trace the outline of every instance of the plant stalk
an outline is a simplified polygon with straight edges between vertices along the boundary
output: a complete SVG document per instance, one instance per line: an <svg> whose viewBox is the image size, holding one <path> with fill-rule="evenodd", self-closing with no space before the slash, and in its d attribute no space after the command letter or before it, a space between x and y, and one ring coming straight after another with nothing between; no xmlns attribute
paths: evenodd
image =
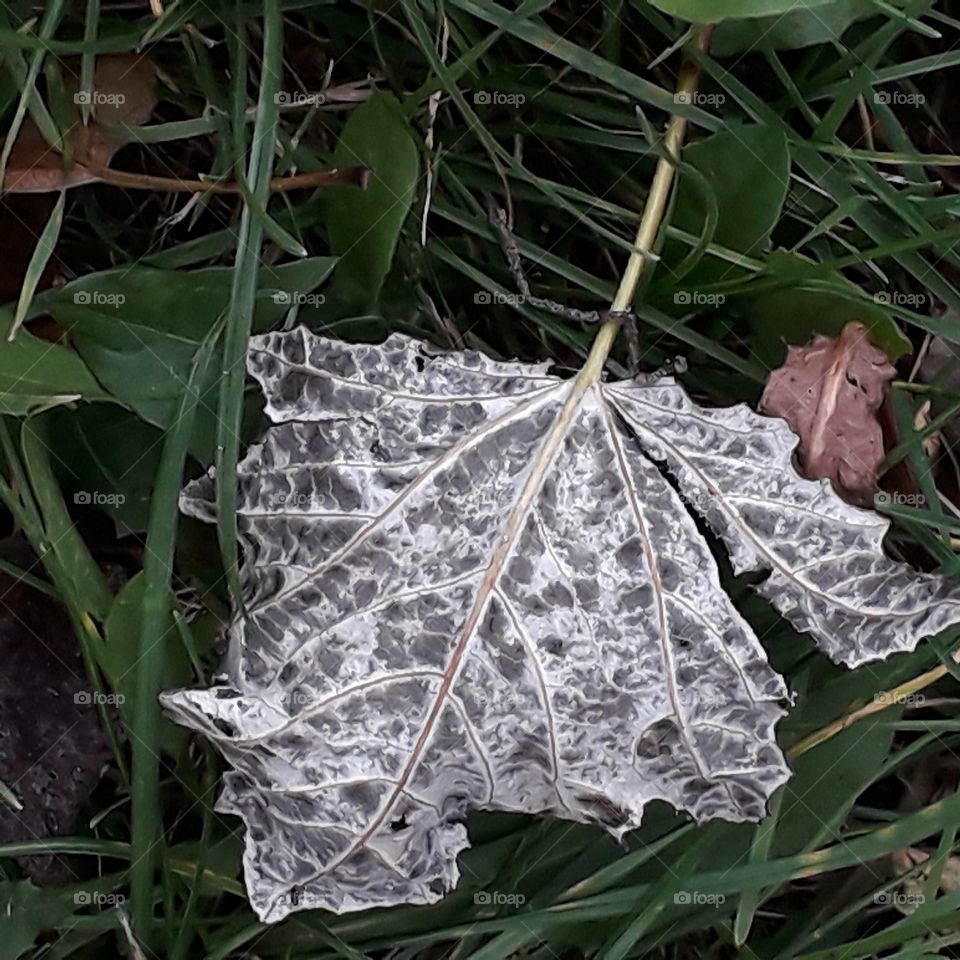
<svg viewBox="0 0 960 960"><path fill-rule="evenodd" d="M658 161L639 225L633 249L610 307L611 318L600 329L578 378L585 385L598 380L622 323L615 316L631 310L639 283L648 263L655 258L653 251L665 214L681 149L686 135L688 123L685 117L675 114L670 118L664 138L663 151ZM703 69L691 58L685 57L681 67L675 94L676 103L692 104ZM707 52L713 29L712 24L698 28L691 44L701 52Z"/></svg>
<svg viewBox="0 0 960 960"><path fill-rule="evenodd" d="M906 698L914 695L948 674L948 668L942 664L889 690L876 694L871 702L846 714L794 744L786 753L789 759L793 759L830 739L861 720L884 710L893 705L905 702ZM956 648L950 655L954 662L960 663L960 648Z"/></svg>

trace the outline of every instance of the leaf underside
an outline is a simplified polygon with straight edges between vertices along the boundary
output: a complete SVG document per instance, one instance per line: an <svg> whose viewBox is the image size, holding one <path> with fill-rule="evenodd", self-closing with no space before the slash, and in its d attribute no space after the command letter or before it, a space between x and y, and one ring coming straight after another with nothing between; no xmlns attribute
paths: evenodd
<svg viewBox="0 0 960 960"><path fill-rule="evenodd" d="M659 798L698 819L756 820L789 771L773 735L787 692L750 627L722 589L716 563L693 518L698 513L724 541L736 571L770 571L760 590L798 629L809 631L832 658L851 666L914 647L919 639L960 620L960 589L885 558L880 544L888 521L842 502L826 484L799 479L790 465L796 438L782 421L760 417L744 406L714 410L697 407L671 379L583 385L548 375L547 366L495 361L475 352L441 353L399 334L378 345L348 345L299 330L252 338L247 366L263 387L273 425L238 468L246 611L233 625L224 681L209 690L179 690L162 696L171 715L214 740L231 764L217 808L246 820L246 882L254 910L267 922L308 907L344 911L437 900L458 881L457 854L469 844L462 817L470 809L547 813L570 820L599 822L618 835L639 825L645 804ZM184 490L183 511L212 522L215 478L206 476Z"/></svg>

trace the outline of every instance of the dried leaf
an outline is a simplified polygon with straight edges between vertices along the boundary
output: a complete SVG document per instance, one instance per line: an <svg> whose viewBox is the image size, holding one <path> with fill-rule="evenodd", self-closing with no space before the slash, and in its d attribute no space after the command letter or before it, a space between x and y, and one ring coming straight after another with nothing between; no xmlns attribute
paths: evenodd
<svg viewBox="0 0 960 960"><path fill-rule="evenodd" d="M97 171L107 168L115 152L131 139L131 128L147 123L156 104L155 90L156 68L148 57L124 54L97 57L93 91L80 91L76 75L68 74L65 79L65 88L73 110L75 123L67 133L72 152L70 164L46 142L33 120L26 118L12 149L4 178L3 191L9 193L45 193L97 182L101 179ZM79 98L86 95L91 98L96 118L86 125L82 125Z"/></svg>
<svg viewBox="0 0 960 960"><path fill-rule="evenodd" d="M866 329L859 323L846 324L838 339L819 335L804 347L789 346L787 362L770 376L759 405L760 411L770 416L783 417L799 436L798 460L801 471L809 478L828 478L838 494L850 503L868 505L872 503L876 487L876 471L884 455L883 436L877 413L884 399L888 383L895 372L885 353L870 342Z"/></svg>
<svg viewBox="0 0 960 960"><path fill-rule="evenodd" d="M434 901L457 882L456 855L469 844L461 818L470 809L520 811L602 823L618 835L639 825L645 804L659 798L698 819L756 820L789 772L773 736L786 691L751 629L722 589L716 564L689 511L701 513L727 543L735 568L772 570L762 589L796 626L809 630L832 657L851 665L913 647L920 637L960 620L960 589L887 560L880 548L887 521L841 502L826 485L798 478L789 466L796 439L783 422L758 416L745 407L701 409L670 379L603 384L552 378L546 366L493 361L474 351L439 355L398 334L378 346L342 344L299 330L253 338L247 364L264 389L273 425L239 466L239 511L245 554L246 615L233 626L225 680L213 689L169 692L162 701L175 718L212 738L232 765L217 807L247 821L246 880L253 908L267 922L308 906L338 911ZM203 520L214 519L214 478L209 475L186 488L182 508Z"/></svg>

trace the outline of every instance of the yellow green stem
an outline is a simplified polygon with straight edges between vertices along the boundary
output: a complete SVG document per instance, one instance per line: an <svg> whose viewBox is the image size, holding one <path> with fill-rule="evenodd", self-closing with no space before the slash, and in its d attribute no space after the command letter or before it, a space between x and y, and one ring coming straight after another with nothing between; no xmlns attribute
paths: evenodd
<svg viewBox="0 0 960 960"><path fill-rule="evenodd" d="M877 693L871 702L848 713L804 738L787 751L788 758L793 759L830 739L857 722L896 704L905 702L906 698L929 686L949 673L948 667L940 665L889 690ZM954 661L960 663L960 647L951 654Z"/></svg>
<svg viewBox="0 0 960 960"><path fill-rule="evenodd" d="M614 316L601 327L578 378L584 385L598 380L620 328L620 322L615 315L631 309L640 280L648 263L653 257L653 252L666 210L680 153L685 137L688 123L685 117L676 114L671 117L664 137L663 152L658 161L639 225L633 249L610 307L610 313ZM702 72L698 64L689 58L684 58L676 90L676 101L685 105L693 102ZM695 47L704 52L708 48L713 26L703 26L697 32L693 41Z"/></svg>

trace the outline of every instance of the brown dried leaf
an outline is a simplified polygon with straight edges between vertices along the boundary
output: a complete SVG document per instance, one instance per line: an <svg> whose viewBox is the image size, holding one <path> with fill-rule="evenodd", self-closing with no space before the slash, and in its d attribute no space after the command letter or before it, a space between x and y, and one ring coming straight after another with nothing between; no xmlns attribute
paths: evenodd
<svg viewBox="0 0 960 960"><path fill-rule="evenodd" d="M47 143L31 118L26 119L11 152L2 189L7 193L45 193L101 181L98 171L107 167L116 151L131 139L131 128L144 124L149 119L156 104L155 88L156 68L147 57L124 54L99 57L96 63L93 88L93 119L85 126L82 121L80 104L75 102L79 89L79 79L74 73L64 78L67 98L75 112L74 122L65 135L72 147L70 162Z"/></svg>
<svg viewBox="0 0 960 960"><path fill-rule="evenodd" d="M872 504L876 485L876 470L884 454L882 432L877 413L886 395L887 385L895 372L885 353L870 342L864 326L850 322L837 338L818 335L805 347L790 346L786 364L771 374L760 402L760 413L783 418L800 438L797 454L799 468L809 479L829 478L837 494L850 503L864 505Z"/></svg>

